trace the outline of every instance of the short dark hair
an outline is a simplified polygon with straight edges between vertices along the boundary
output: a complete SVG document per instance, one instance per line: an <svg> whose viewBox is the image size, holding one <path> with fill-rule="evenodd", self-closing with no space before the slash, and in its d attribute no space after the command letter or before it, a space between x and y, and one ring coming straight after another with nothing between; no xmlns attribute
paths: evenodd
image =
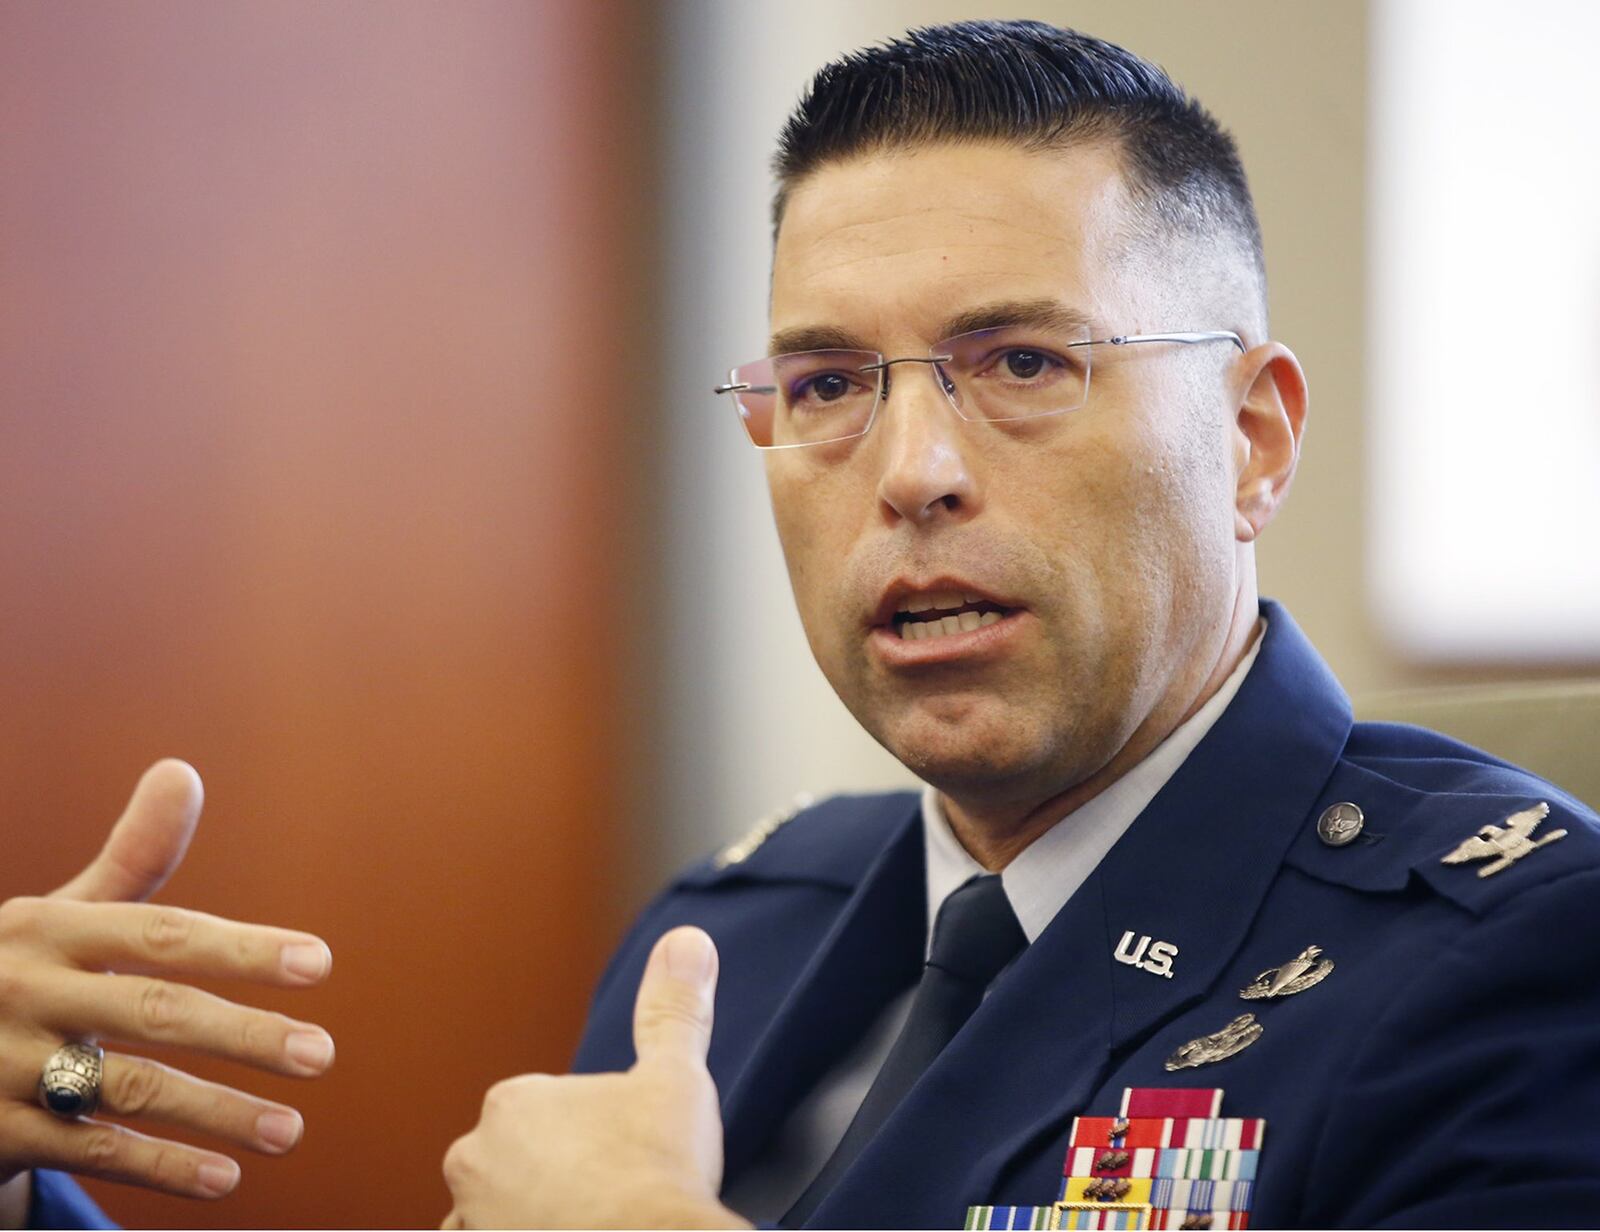
<svg viewBox="0 0 1600 1232"><path fill-rule="evenodd" d="M1109 139L1119 148L1131 197L1159 224L1180 235L1205 236L1232 231L1265 284L1259 223L1235 141L1210 113L1155 64L1104 40L1037 21L969 21L915 29L899 38L846 55L819 70L782 129L775 160L774 236L780 226L790 193L801 180L824 165L874 151L946 142L1005 141L1033 150L1055 149L1093 139Z"/></svg>

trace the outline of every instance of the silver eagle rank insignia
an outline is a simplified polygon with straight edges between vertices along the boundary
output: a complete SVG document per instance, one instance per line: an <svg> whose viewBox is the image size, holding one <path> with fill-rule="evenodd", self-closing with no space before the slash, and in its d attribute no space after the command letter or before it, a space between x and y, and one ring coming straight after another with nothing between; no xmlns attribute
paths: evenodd
<svg viewBox="0 0 1600 1232"><path fill-rule="evenodd" d="M1457 864L1486 859L1492 861L1478 870L1478 877L1488 877L1509 867L1541 847L1565 837L1568 832L1564 829L1553 830L1534 841L1530 836L1549 813L1549 803L1541 802L1532 807L1509 816L1501 826L1485 825L1473 836L1442 857L1443 864Z"/></svg>

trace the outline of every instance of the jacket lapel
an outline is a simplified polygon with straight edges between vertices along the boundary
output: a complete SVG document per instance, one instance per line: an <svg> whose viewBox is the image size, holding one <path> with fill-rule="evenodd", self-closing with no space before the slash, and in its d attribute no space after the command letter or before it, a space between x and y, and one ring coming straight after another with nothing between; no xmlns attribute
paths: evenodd
<svg viewBox="0 0 1600 1232"><path fill-rule="evenodd" d="M977 1013L929 1070L810 1221L814 1226L954 1226L969 1205L988 1202L1017 1159L1053 1136L1096 1095L1113 1065L1148 1040L1162 1024L1208 995L1240 946L1285 855L1337 763L1352 724L1348 699L1284 610L1264 602L1269 627L1257 662L1216 724L1041 936L998 981ZM1171 978L1118 961L1113 956L1125 931L1177 946ZM1164 1074L1156 1058L1149 1085L1187 1085ZM1054 1192L1028 1199L1048 1203Z"/></svg>
<svg viewBox="0 0 1600 1232"><path fill-rule="evenodd" d="M1334 677L1283 609L1267 601L1268 639L1234 701L1103 863L1100 880L1112 947L1128 932L1178 945L1170 979L1118 962L1113 981L1113 1048L1135 1048L1162 1022L1208 995L1241 945L1290 848L1338 764L1352 726L1351 704Z"/></svg>
<svg viewBox="0 0 1600 1232"><path fill-rule="evenodd" d="M774 1131L828 1068L859 1040L894 996L915 983L920 973L926 938L926 894L920 804L913 803L891 840L871 866L732 1083L722 1104L725 1134L725 1185L758 1157Z"/></svg>

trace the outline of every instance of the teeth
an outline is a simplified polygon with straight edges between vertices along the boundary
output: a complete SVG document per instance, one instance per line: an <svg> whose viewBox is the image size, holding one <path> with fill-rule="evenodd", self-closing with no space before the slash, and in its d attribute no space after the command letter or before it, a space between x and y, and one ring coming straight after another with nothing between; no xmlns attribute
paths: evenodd
<svg viewBox="0 0 1600 1232"><path fill-rule="evenodd" d="M907 621L901 627L901 638L908 640L917 640L942 637L953 633L969 631L998 622L1002 617L1001 613L990 611L981 614L970 611L926 621Z"/></svg>
<svg viewBox="0 0 1600 1232"><path fill-rule="evenodd" d="M981 596L968 593L954 592L940 592L931 594L912 596L903 601L899 609L901 613L916 613L932 609L947 610L958 608L968 604L976 604L983 601Z"/></svg>

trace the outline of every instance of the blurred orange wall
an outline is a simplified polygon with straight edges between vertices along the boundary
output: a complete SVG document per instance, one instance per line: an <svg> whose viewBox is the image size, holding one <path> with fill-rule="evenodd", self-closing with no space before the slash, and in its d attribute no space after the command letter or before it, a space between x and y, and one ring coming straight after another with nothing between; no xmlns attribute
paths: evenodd
<svg viewBox="0 0 1600 1232"><path fill-rule="evenodd" d="M9 1L0 17L0 897L50 888L89 858L143 766L168 753L192 760L209 787L200 837L164 900L320 932L336 952L333 982L315 993L246 996L328 1025L340 1046L333 1075L309 1086L203 1063L194 1069L298 1104L308 1115L305 1143L287 1160L247 1158L241 1191L218 1206L93 1187L115 1218L164 1226L435 1226L448 1207L438 1162L497 1077L567 1064L590 988L617 927L617 876L632 767L625 605L635 603L630 405L616 365L649 353L640 329L646 35L643 3L389 0L94 3Z"/></svg>

